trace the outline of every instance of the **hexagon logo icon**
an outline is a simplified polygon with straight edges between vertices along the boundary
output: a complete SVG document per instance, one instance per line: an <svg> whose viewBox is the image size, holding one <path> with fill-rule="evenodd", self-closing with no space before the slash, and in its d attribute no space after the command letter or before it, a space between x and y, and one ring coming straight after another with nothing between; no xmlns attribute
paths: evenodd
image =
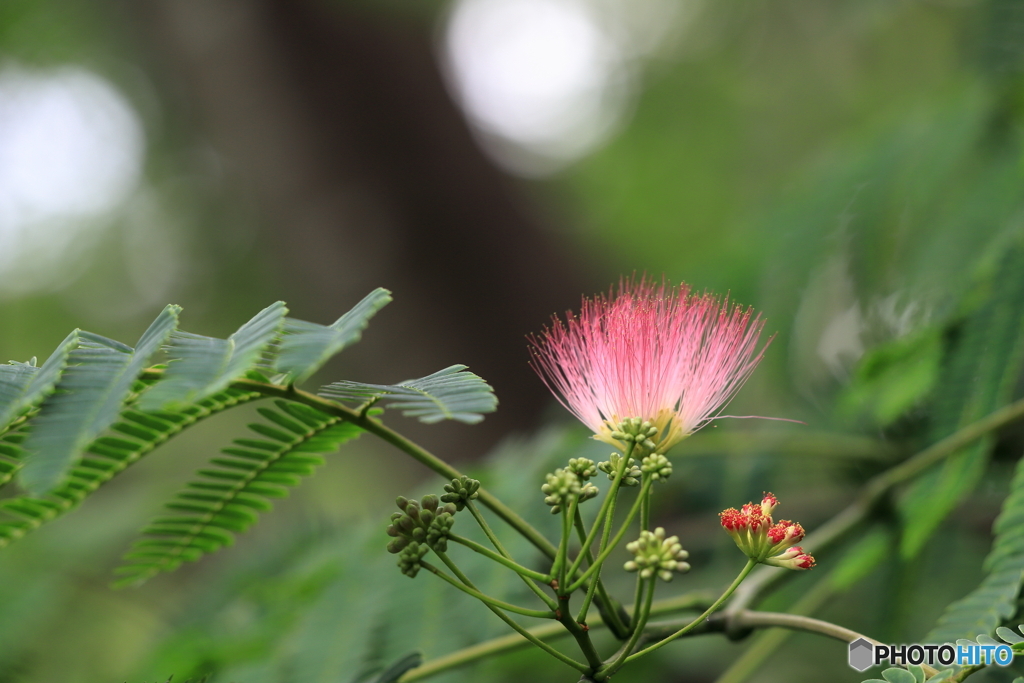
<svg viewBox="0 0 1024 683"><path fill-rule="evenodd" d="M869 668L873 665L874 655L874 647L871 642L862 637L849 643L849 665L857 671L862 672Z"/></svg>

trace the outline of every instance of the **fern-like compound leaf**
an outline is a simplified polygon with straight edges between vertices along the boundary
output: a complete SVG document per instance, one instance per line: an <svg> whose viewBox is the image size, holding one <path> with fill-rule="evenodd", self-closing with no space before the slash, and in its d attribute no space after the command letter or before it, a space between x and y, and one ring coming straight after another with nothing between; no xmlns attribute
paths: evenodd
<svg viewBox="0 0 1024 683"><path fill-rule="evenodd" d="M384 306L392 300L390 292L382 287L371 292L352 309L330 326L326 326L288 318L285 322L284 331L275 365L278 372L288 375L290 383L298 384L306 380L333 356L359 340L370 319Z"/></svg>
<svg viewBox="0 0 1024 683"><path fill-rule="evenodd" d="M41 401L52 392L61 374L66 366L69 354L78 344L79 330L75 330L62 342L41 367L36 367L34 363L22 363L12 362L6 365L0 365L0 433L4 432L12 422Z"/></svg>
<svg viewBox="0 0 1024 683"><path fill-rule="evenodd" d="M363 431L354 425L301 404L277 401L275 409L264 408L259 411L273 426L263 423L253 424L249 427L264 439L237 439L234 446L222 450L223 457L212 458L211 467L198 471L199 477L192 482L167 505L173 514L158 518L143 530L144 538L138 540L125 558L126 564L117 570L122 576L117 585L138 584L163 571L172 571L186 561L194 561L233 542L236 534L243 532L257 521L257 513L271 509L270 499L284 497L319 465L323 462L322 454L334 451L339 445L360 435Z"/></svg>
<svg viewBox="0 0 1024 683"><path fill-rule="evenodd" d="M134 383L153 355L167 339L176 326L180 307L169 304L144 333L135 350L119 342L86 332L79 333L79 346L69 353L68 364L54 391L43 404L38 415L32 422L32 432L23 446L29 455L19 476L26 489L37 495L52 490L64 480L73 462L100 433L116 421L122 406L131 394Z"/></svg>
<svg viewBox="0 0 1024 683"><path fill-rule="evenodd" d="M1007 252L999 268L991 274L991 280L979 285L987 294L982 304L965 318L962 329L951 349L939 383L945 389L935 398L932 441L936 442L959 429L984 417L1014 398L1018 378L1024 365L1024 244ZM901 552L905 558L916 555L950 512L973 490L985 471L994 439L988 435L967 446L918 478L910 487L901 505L904 527Z"/></svg>
<svg viewBox="0 0 1024 683"><path fill-rule="evenodd" d="M94 440L69 471L65 482L49 493L37 496L28 495L5 499L0 504L0 549L76 507L79 503L105 483L174 436L207 417L236 406L262 397L260 393L228 389L174 412L142 413L130 407L122 411L117 422L110 426L109 433ZM18 429L0 437L0 486L6 484L22 466L26 454L21 446L27 434ZM138 392L146 387L140 381L134 389Z"/></svg>
<svg viewBox="0 0 1024 683"><path fill-rule="evenodd" d="M1024 458L1017 464L1009 495L1003 502L1001 511L993 525L994 540L992 549L985 561L986 576L972 592L948 606L925 642L948 642L980 633L1004 635L995 628L1014 614L1024 572Z"/></svg>
<svg viewBox="0 0 1024 683"><path fill-rule="evenodd" d="M162 380L141 398L138 405L141 410L175 409L226 389L231 382L244 376L257 365L281 332L287 310L284 303L279 301L264 309L226 340L197 335L179 330L173 333L167 351L170 362Z"/></svg>
<svg viewBox="0 0 1024 683"><path fill-rule="evenodd" d="M320 395L334 400L368 404L379 402L389 403L402 410L404 416L415 417L426 423L433 423L448 419L469 423L477 423L483 419L483 413L493 412L498 404L492 388L482 378L468 371L465 365L454 365L422 378L404 381L394 385L379 385L345 381L336 382L321 388Z"/></svg>

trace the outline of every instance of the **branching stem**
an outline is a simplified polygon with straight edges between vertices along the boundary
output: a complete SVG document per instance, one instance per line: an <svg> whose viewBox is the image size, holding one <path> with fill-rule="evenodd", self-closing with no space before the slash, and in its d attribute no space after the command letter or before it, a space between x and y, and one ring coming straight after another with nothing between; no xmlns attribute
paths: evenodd
<svg viewBox="0 0 1024 683"><path fill-rule="evenodd" d="M608 492L596 516L594 524L583 543L577 556L568 574L574 577L579 569L584 556L590 548L597 535L598 530L602 527L609 506L614 507L614 502L617 496L621 481L629 464L629 460L636 445L631 443L629 448L623 456L619 467L616 471Z"/></svg>
<svg viewBox="0 0 1024 683"><path fill-rule="evenodd" d="M634 613L633 621L634 625L633 633L627 643L623 646L610 663L600 669L594 677L595 681L605 681L613 675L626 662L627 658L633 650L642 634L650 615L651 607L657 579L653 575L648 579L642 582L647 584L646 591L646 599L638 611Z"/></svg>
<svg viewBox="0 0 1024 683"><path fill-rule="evenodd" d="M747 563L730 586L726 590L705 612L675 633L644 649L627 657L624 662L632 661L653 651L684 635L702 622L728 599L758 563L754 559L748 559Z"/></svg>
<svg viewBox="0 0 1024 683"><path fill-rule="evenodd" d="M590 604L595 596L593 588L595 583L597 596L606 606L615 604L609 597L599 575L588 588L584 602L577 618L577 622L584 624L588 623L587 617ZM629 633L628 628L621 618L625 613L620 616L620 610L614 609L608 611L609 627L618 638L625 638ZM585 540L586 531L578 508L574 517L574 525L581 543ZM588 548L586 555L589 567L595 562L593 554Z"/></svg>
<svg viewBox="0 0 1024 683"><path fill-rule="evenodd" d="M500 554L507 559L512 560L511 554L505 548L471 500L466 502L466 506L485 534ZM543 591L534 581L521 574L519 574L524 583L553 610L557 609L557 602ZM546 577L542 582L547 583L550 581L550 577Z"/></svg>
<svg viewBox="0 0 1024 683"><path fill-rule="evenodd" d="M492 560L509 568L523 576L531 578L545 583L550 582L551 577L540 572L528 569L509 559L469 539L459 536L455 534L449 533L448 538L452 541L460 544Z"/></svg>
<svg viewBox="0 0 1024 683"><path fill-rule="evenodd" d="M569 589L570 592L575 590L592 575L599 577L600 567L621 540L639 510L642 500L649 492L653 479L647 476L637 498L619 530L609 543L602 541L602 550L594 562L572 585ZM613 507L608 512L609 518L606 523L606 531L610 529Z"/></svg>
<svg viewBox="0 0 1024 683"><path fill-rule="evenodd" d="M423 568L438 576L460 590L491 606L525 616L540 618L553 618L554 612L550 611L532 610L507 603L486 595L451 577L438 568L425 561L419 562Z"/></svg>
<svg viewBox="0 0 1024 683"><path fill-rule="evenodd" d="M587 666L556 650L516 622L510 617L495 606L485 603L489 609L530 643L564 663L584 673L588 671ZM444 553L436 553L442 560L466 586L475 590L477 589L472 583ZM434 673L440 672L445 669L436 669ZM425 667L418 667L416 671ZM401 678L405 681L405 675Z"/></svg>

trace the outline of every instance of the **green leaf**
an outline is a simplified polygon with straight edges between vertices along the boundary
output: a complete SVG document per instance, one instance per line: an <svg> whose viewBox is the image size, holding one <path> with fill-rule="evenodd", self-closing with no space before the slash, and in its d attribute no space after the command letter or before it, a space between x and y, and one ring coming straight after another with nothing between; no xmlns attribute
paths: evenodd
<svg viewBox="0 0 1024 683"><path fill-rule="evenodd" d="M360 683L396 683L403 674L412 669L419 667L423 661L422 653L415 651L401 657L390 665L380 673L367 679L363 679Z"/></svg>
<svg viewBox="0 0 1024 683"><path fill-rule="evenodd" d="M210 468L199 471L200 479L192 482L167 505L175 514L155 519L125 558L125 564L116 571L123 576L116 585L138 584L163 571L172 571L186 561L194 561L233 542L235 534L245 532L257 519L256 513L270 508L269 498L286 496L288 488L298 485L301 476L308 476L323 460L318 454L332 452L341 444L359 436L363 432L356 426L301 404L276 401L277 411L273 421L307 425L301 432L276 430L264 424L251 424L250 429L264 436L268 430L274 431L273 441L246 439L235 441L244 448L226 448L221 451L226 456L212 459Z"/></svg>
<svg viewBox="0 0 1024 683"><path fill-rule="evenodd" d="M950 334L954 339L940 382L943 390L938 394L933 413L933 429L929 440L936 442L993 412L1011 399L1024 363L1024 246L1018 245L1007 253L1000 265L976 290L975 295L982 303ZM910 487L900 506L905 525L901 553L906 558L916 555L945 518L974 488L985 471L993 439L987 436L964 448L918 478Z"/></svg>
<svg viewBox="0 0 1024 683"><path fill-rule="evenodd" d="M996 635L1004 642L1010 644L1024 643L1024 637L1005 627L998 627L996 630Z"/></svg>
<svg viewBox="0 0 1024 683"><path fill-rule="evenodd" d="M941 643L996 632L996 627L1014 615L1024 569L1024 469L1024 457L1017 464L1009 495L1003 502L1001 511L993 525L994 540L992 549L984 562L986 575L978 586L966 596L950 604L924 642Z"/></svg>
<svg viewBox="0 0 1024 683"><path fill-rule="evenodd" d="M352 309L330 326L326 326L288 318L285 322L284 330L275 364L276 370L289 376L291 383L298 384L306 380L333 356L359 340L370 319L384 306L392 300L390 291L379 287L369 294Z"/></svg>
<svg viewBox="0 0 1024 683"><path fill-rule="evenodd" d="M883 671L882 674L883 678L889 683L917 683L915 676L911 672L904 669L896 668L890 668Z"/></svg>
<svg viewBox="0 0 1024 683"><path fill-rule="evenodd" d="M0 432L6 430L12 421L28 409L34 406L50 394L66 366L69 353L78 343L79 330L75 330L63 341L39 369L33 364L11 362L7 365L0 365Z"/></svg>
<svg viewBox="0 0 1024 683"><path fill-rule="evenodd" d="M838 404L838 412L847 419L866 418L873 426L884 427L890 425L925 398L933 389L938 379L942 355L941 330L931 326L914 334L898 338L867 353L858 365L856 373L849 387L843 392Z"/></svg>
<svg viewBox="0 0 1024 683"><path fill-rule="evenodd" d="M319 394L330 399L368 404L382 401L390 403L403 411L403 415L417 418L424 423L434 423L446 419L450 419L472 424L481 421L483 413L494 412L498 403L491 387L480 377L467 371L466 365L454 365L425 377L401 382L395 385L377 385L346 381L336 382L321 388Z"/></svg>
<svg viewBox="0 0 1024 683"><path fill-rule="evenodd" d="M141 410L173 409L202 399L227 388L231 382L244 376L258 364L280 333L287 311L284 302L279 301L264 309L226 340L219 339L178 331L172 334L170 344L166 350L171 360L162 379L140 399L139 406Z"/></svg>
<svg viewBox="0 0 1024 683"><path fill-rule="evenodd" d="M874 529L854 544L837 563L829 578L837 591L845 591L865 577L877 566L890 557L892 550L892 540L889 533L882 529Z"/></svg>
<svg viewBox="0 0 1024 683"><path fill-rule="evenodd" d="M111 425L111 431L121 433L141 424L146 425L146 438L141 440L102 435L88 446L85 453L70 470L65 483L44 496L28 495L7 499L5 509L8 515L0 515L0 549L73 509L101 486L179 433L209 416L262 397L259 393L229 389L176 412L141 413L131 408L123 410L118 421ZM16 432L0 436L0 485L5 484L21 467L25 454L19 444L24 435ZM24 514L31 509L35 514Z"/></svg>
<svg viewBox="0 0 1024 683"><path fill-rule="evenodd" d="M28 455L19 480L31 493L40 494L55 488L64 480L72 463L97 436L116 421L122 406L131 394L136 379L176 326L180 306L168 305L142 336L135 350L118 342L86 332L79 333L79 346L69 353L67 367L56 386L56 391L48 397L32 422L32 431L23 446Z"/></svg>

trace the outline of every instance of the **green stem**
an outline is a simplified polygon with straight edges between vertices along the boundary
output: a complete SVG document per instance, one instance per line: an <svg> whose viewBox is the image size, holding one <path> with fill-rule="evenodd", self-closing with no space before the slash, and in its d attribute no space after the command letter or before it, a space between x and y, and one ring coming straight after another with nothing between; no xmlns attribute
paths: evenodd
<svg viewBox="0 0 1024 683"><path fill-rule="evenodd" d="M649 530L650 526L650 508L651 494L649 493L643 500L640 513L640 520L641 530Z"/></svg>
<svg viewBox="0 0 1024 683"><path fill-rule="evenodd" d="M641 651L626 657L623 663L632 661L653 651L684 635L707 618L712 613L720 607L732 594L757 564L756 560L748 559L747 564L728 588L704 613L675 633Z"/></svg>
<svg viewBox="0 0 1024 683"><path fill-rule="evenodd" d="M555 588L556 592L560 589L564 575L564 567L567 562L567 556L568 538L564 532L565 526L564 520L566 512L563 508L561 512L562 518L562 522L561 526L562 530L561 538L553 564L550 573L554 578L552 585Z"/></svg>
<svg viewBox="0 0 1024 683"><path fill-rule="evenodd" d="M570 592L575 590L591 575L596 573L598 577L602 564L616 547L621 540L639 509L643 498L648 494L653 479L649 477L644 480L642 488L627 517L611 542L605 546L604 539L602 543L603 549L595 562L573 584L570 588ZM613 512L613 509L609 509L609 518ZM606 522L606 529L611 527Z"/></svg>
<svg viewBox="0 0 1024 683"><path fill-rule="evenodd" d="M585 674L588 670L587 666L565 655L542 641L532 633L520 625L499 609L490 604L484 603L492 612L531 643L560 661L580 671ZM445 553L435 551L438 556L467 587L477 590L472 583L450 559Z"/></svg>
<svg viewBox="0 0 1024 683"><path fill-rule="evenodd" d="M634 598L633 616L639 614L643 592L644 582L638 571L637 575ZM630 622L631 635L637 630L635 618Z"/></svg>
<svg viewBox="0 0 1024 683"><path fill-rule="evenodd" d="M448 654L426 662L421 666L407 672L399 679L399 683L411 683L499 654L522 650L535 641L530 639L552 639L570 635L561 623L556 623L535 627L524 633L504 635ZM703 609L712 602L712 598L702 593L691 593L657 601L653 604L650 612L651 616L681 611ZM589 627L591 631L608 626L599 615L590 622Z"/></svg>
<svg viewBox="0 0 1024 683"><path fill-rule="evenodd" d="M471 500L465 501L466 507L470 512L487 537L497 550L500 553L505 557L511 559L511 554L505 548Z"/></svg>
<svg viewBox="0 0 1024 683"><path fill-rule="evenodd" d="M598 681L605 681L623 666L641 636L649 618L657 577L653 575L650 579L644 582L648 584L646 593L647 597L640 611L633 614L634 631L629 640L622 648L614 660L600 670L594 678Z"/></svg>
<svg viewBox="0 0 1024 683"><path fill-rule="evenodd" d="M559 592L563 589L567 582L567 576L571 578L572 574L567 574L568 562L568 552L572 534L572 520L577 514L579 499L579 495L574 495L570 503L568 510L562 510L562 535L564 542L560 547L563 553L560 559L560 570L558 578Z"/></svg>
<svg viewBox="0 0 1024 683"><path fill-rule="evenodd" d="M501 555L492 551L485 547L469 539L459 536L455 534L449 533L448 539L465 546L478 553L513 570L523 576L532 578L545 583L550 582L551 577L536 571L528 569Z"/></svg>
<svg viewBox="0 0 1024 683"><path fill-rule="evenodd" d="M574 577L579 569L585 554L590 548L597 535L598 530L602 525L609 505L613 506L624 472L628 467L629 459L636 445L631 443L629 448L623 456L620 466L616 471L607 495L604 499L595 519L594 524L583 543L578 555L568 574Z"/></svg>
<svg viewBox="0 0 1024 683"><path fill-rule="evenodd" d="M511 554L506 550L471 500L466 502L466 507L470 512L487 537L502 556L512 561ZM556 601L548 595L532 580L521 574L518 574L524 583L553 610L557 609L558 605ZM550 580L550 576L543 581L547 584Z"/></svg>
<svg viewBox="0 0 1024 683"><path fill-rule="evenodd" d="M590 583L587 588L584 599L578 614L576 621L580 623L586 623L586 619L589 608L594 598L597 588L602 583L599 572ZM592 554L588 549L588 555ZM592 557L591 562L592 565Z"/></svg>
<svg viewBox="0 0 1024 683"><path fill-rule="evenodd" d="M559 598L562 603L562 608L556 611L555 617L575 639L590 666L589 675L597 671L602 664L602 660L590 638L589 627L585 629L572 618L569 601L570 595L563 595Z"/></svg>
<svg viewBox="0 0 1024 683"><path fill-rule="evenodd" d="M598 598L606 605L611 605L612 603L599 576L588 587L584 602L575 621L584 624L588 623L587 618L590 605L595 596L595 586ZM623 638L629 634L628 629L620 617L618 609L611 609L609 613L609 627L617 637ZM577 509L574 519L574 525L581 543L585 540L586 532L581 515ZM594 557L591 549L586 549L586 555L588 566L592 566L594 562Z"/></svg>
<svg viewBox="0 0 1024 683"><path fill-rule="evenodd" d="M425 561L421 561L421 566L466 593L491 606L525 616L540 618L553 618L555 612L529 609L507 603L486 595L451 577L438 568Z"/></svg>
<svg viewBox="0 0 1024 683"><path fill-rule="evenodd" d="M569 635L560 622L532 629L523 633L506 635L477 644L428 661L417 667L408 671L398 679L398 683L412 683L497 655L520 650L542 638L564 637ZM586 666L578 662L577 669L585 673Z"/></svg>

